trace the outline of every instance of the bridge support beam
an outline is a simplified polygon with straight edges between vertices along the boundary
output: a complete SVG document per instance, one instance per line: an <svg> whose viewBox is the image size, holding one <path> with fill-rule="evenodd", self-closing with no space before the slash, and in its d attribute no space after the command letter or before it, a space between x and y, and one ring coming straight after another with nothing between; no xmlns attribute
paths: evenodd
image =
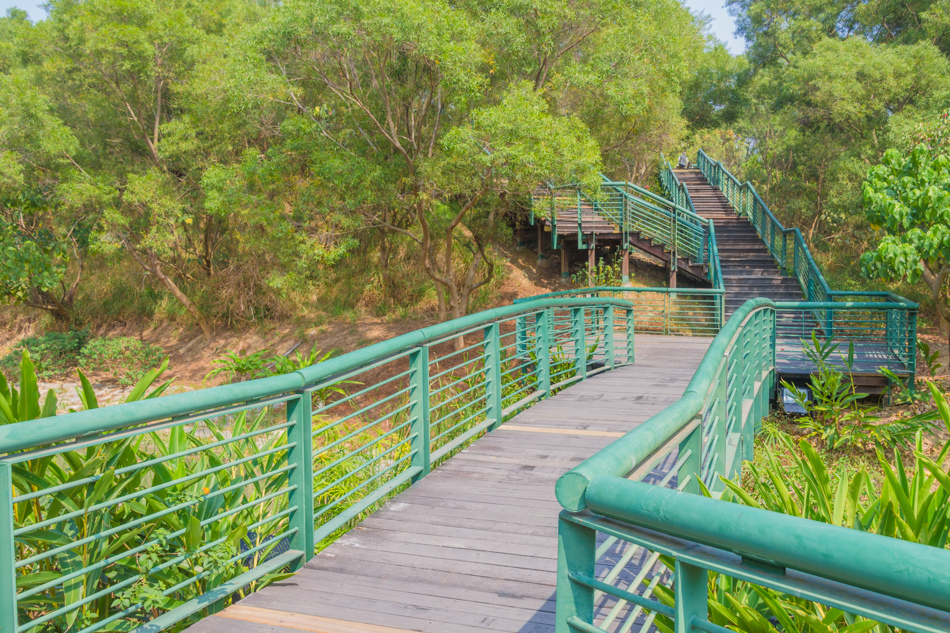
<svg viewBox="0 0 950 633"><path fill-rule="evenodd" d="M669 288L677 288L677 270L674 266L672 259L669 268Z"/></svg>
<svg viewBox="0 0 950 633"><path fill-rule="evenodd" d="M541 221L536 221L537 233L537 256L539 261L545 259L544 250L544 232L543 227Z"/></svg>

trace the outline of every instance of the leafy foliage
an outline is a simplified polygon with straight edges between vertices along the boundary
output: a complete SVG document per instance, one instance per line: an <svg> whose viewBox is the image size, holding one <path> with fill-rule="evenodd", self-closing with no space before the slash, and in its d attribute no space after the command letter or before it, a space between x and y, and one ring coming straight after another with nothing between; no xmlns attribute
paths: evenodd
<svg viewBox="0 0 950 633"><path fill-rule="evenodd" d="M863 192L868 221L884 233L877 248L861 257L862 268L868 276L894 280L906 278L913 283L922 277L929 287L937 311L945 321L950 321L950 298L947 294L947 281L950 277L950 153L937 153L923 145L918 145L908 155L892 149L885 154L881 164L871 169L864 184Z"/></svg>
<svg viewBox="0 0 950 633"><path fill-rule="evenodd" d="M161 348L130 337L101 337L90 339L78 354L80 367L88 372L92 371L109 373L117 379L120 384L127 385L137 382L150 370L161 363L164 353Z"/></svg>
<svg viewBox="0 0 950 633"><path fill-rule="evenodd" d="M0 359L0 371L14 378L19 376L20 361L23 353L29 353L32 365L38 378L46 380L51 377L64 374L77 366L80 352L90 339L90 334L87 329L62 332L51 332L41 335L24 338L15 345L10 352Z"/></svg>
<svg viewBox="0 0 950 633"><path fill-rule="evenodd" d="M876 459L882 475L872 477L865 467L832 473L824 459L806 439L795 443L789 438L782 440L779 453L768 447L761 448L765 453L761 466L745 462L747 475L744 484L722 479L728 490L724 497L749 506L942 548L947 548L950 524L946 508L950 498L950 480L945 463L950 450L950 442L944 444L935 457L924 452L922 432L918 432L914 441L913 467L907 468L897 452L891 461L878 449ZM770 633L780 631L881 631L885 633L898 632L891 627L741 581L710 574L710 619L722 626L731 625L737 629ZM950 432L950 407L945 396L935 384L928 384L935 408L930 417L938 418ZM661 595L671 600L668 591Z"/></svg>
<svg viewBox="0 0 950 633"><path fill-rule="evenodd" d="M808 393L783 380L783 385L791 392L796 403L806 411L809 416L798 419L799 427L807 431L806 437L814 437L823 442L829 451L840 449L877 447L878 449L895 451L899 448L909 448L919 431L931 430L933 415L925 414L882 423L869 407L859 402L868 395L856 391L853 379L854 347L850 342L847 356L840 359L847 373L841 371L834 363L833 356L839 347L831 341L821 342L813 331L812 341L803 345L805 353L818 370L810 375Z"/></svg>

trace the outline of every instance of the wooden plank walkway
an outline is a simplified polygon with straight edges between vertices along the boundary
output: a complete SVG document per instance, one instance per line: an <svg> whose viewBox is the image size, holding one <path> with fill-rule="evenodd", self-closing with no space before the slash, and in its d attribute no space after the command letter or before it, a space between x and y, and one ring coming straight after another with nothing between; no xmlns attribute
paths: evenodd
<svg viewBox="0 0 950 633"><path fill-rule="evenodd" d="M558 504L553 493L559 475L680 398L712 339L658 336L636 336L636 364L600 374L530 408L494 432L482 438L393 500L312 560L291 579L275 584L188 628L189 633L291 633L298 630L319 633L396 633L415 630L430 633L472 633L479 631L550 633L554 631Z"/></svg>

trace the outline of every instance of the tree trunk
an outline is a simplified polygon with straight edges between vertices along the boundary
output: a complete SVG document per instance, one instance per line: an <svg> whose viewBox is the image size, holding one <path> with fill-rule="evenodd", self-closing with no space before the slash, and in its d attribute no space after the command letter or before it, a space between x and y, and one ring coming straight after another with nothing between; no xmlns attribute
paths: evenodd
<svg viewBox="0 0 950 633"><path fill-rule="evenodd" d="M194 304L168 276L163 271L156 257L152 254L152 273L159 279L195 320L199 325L206 338L210 340L212 335L212 331L208 323L198 310Z"/></svg>
<svg viewBox="0 0 950 633"><path fill-rule="evenodd" d="M165 274L157 257L154 252L138 253L127 241L123 240L126 249L132 257L146 272L155 275L180 303L198 324L206 338L210 340L212 333L210 325L194 304L174 282L174 281ZM143 259L143 254L148 260Z"/></svg>
<svg viewBox="0 0 950 633"><path fill-rule="evenodd" d="M947 277L950 276L950 266L945 266L935 273L931 269L925 260L921 260L923 274L921 275L931 291L938 317L939 326L941 334L947 337L948 345L948 350L950 350L950 306L943 296L943 290Z"/></svg>

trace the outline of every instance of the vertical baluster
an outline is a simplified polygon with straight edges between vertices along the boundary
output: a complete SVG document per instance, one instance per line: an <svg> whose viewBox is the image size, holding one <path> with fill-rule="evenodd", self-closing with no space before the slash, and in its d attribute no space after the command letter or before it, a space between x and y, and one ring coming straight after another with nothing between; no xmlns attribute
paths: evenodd
<svg viewBox="0 0 950 633"><path fill-rule="evenodd" d="M732 474L727 472L728 439L727 435L728 421L728 396L729 356L724 356L722 370L718 375L717 383L715 388L716 400L716 407L712 414L716 424L711 431L711 438L719 438L710 458L716 460L717 468L711 472L711 478L710 485L713 490L723 490L723 483L714 475L718 474L728 478Z"/></svg>
<svg viewBox="0 0 950 633"><path fill-rule="evenodd" d="M606 366L612 370L615 365L615 348L614 325L614 305L607 305L605 312L604 334L605 338Z"/></svg>
<svg viewBox="0 0 950 633"><path fill-rule="evenodd" d="M572 328L572 334L575 356L575 376L582 379L586 378L587 370L587 358L585 324L585 310L583 306L571 308Z"/></svg>
<svg viewBox="0 0 950 633"><path fill-rule="evenodd" d="M635 334L634 309L626 309L626 329L625 333L626 337L626 345L627 363L632 364L635 362Z"/></svg>
<svg viewBox="0 0 950 633"><path fill-rule="evenodd" d="M293 468L288 475L289 483L296 487L289 493L288 505L295 508L289 517L290 527L298 529L291 539L290 548L304 552L304 556L294 568L297 569L314 556L314 509L312 427L312 394L308 391L287 402L286 419L293 425L288 428L288 445L292 445L288 451L287 460Z"/></svg>
<svg viewBox="0 0 950 633"><path fill-rule="evenodd" d="M708 572L702 568L682 562L679 558L675 562L674 586L675 600L674 633L696 633L699 629L693 626L694 621L708 621Z"/></svg>
<svg viewBox="0 0 950 633"><path fill-rule="evenodd" d="M595 578L596 532L592 529L575 524L566 519L566 513L562 512L558 522L558 550L555 633L574 633L575 629L567 621L575 618L586 624L592 624L594 615L594 590L571 580L569 575L574 574L591 578Z"/></svg>
<svg viewBox="0 0 950 633"><path fill-rule="evenodd" d="M679 468L676 477L680 484L688 478L688 482L681 489L686 492L700 495L701 489L699 483L702 471L703 433L701 418L700 423L678 446L678 459L689 451L689 455Z"/></svg>
<svg viewBox="0 0 950 633"><path fill-rule="evenodd" d="M411 447L414 452L411 461L411 466L422 468L421 472L412 479L416 481L429 473L431 468L430 461L431 450L430 427L429 357L429 346L423 346L411 352L409 356L410 372L409 380Z"/></svg>
<svg viewBox="0 0 950 633"><path fill-rule="evenodd" d="M543 392L545 399L551 395L551 361L550 350L551 346L550 309L535 313L536 353L538 377L538 389Z"/></svg>
<svg viewBox="0 0 950 633"><path fill-rule="evenodd" d="M14 535L13 488L12 465L8 462L0 462L0 631L13 633L17 630L18 624L16 589L16 553Z"/></svg>
<svg viewBox="0 0 950 633"><path fill-rule="evenodd" d="M501 371L500 326L496 321L484 329L486 380L486 393L487 417L494 420L489 430L497 429L503 423L503 408L502 404L503 396L503 389Z"/></svg>

